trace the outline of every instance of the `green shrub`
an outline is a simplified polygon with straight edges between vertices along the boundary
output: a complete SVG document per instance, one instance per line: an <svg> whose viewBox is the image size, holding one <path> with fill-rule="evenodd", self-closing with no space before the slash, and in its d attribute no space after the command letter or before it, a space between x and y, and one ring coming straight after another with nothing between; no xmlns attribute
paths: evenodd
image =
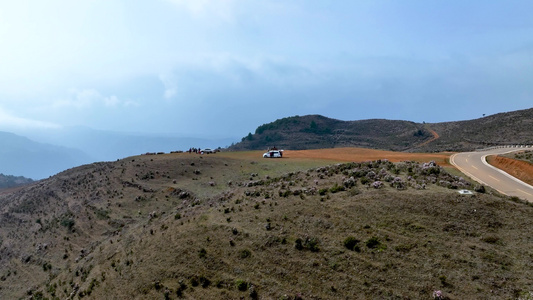
<svg viewBox="0 0 533 300"><path fill-rule="evenodd" d="M72 229L75 224L75 223L74 219L69 218L66 218L62 219L60 224L65 227L67 227L69 230L73 230Z"/></svg>
<svg viewBox="0 0 533 300"><path fill-rule="evenodd" d="M378 248L382 248L383 245L381 243L378 237L374 236L372 237L366 241L366 246L371 249Z"/></svg>
<svg viewBox="0 0 533 300"><path fill-rule="evenodd" d="M248 283L246 281L239 279L235 281L236 288L240 291L246 291L248 288Z"/></svg>
<svg viewBox="0 0 533 300"><path fill-rule="evenodd" d="M282 197L287 197L293 194L294 193L290 190L285 190L287 191L279 191L279 196Z"/></svg>
<svg viewBox="0 0 533 300"><path fill-rule="evenodd" d="M179 286L176 291L176 295L181 298L183 295L183 291L187 289L187 285L182 281L181 280Z"/></svg>
<svg viewBox="0 0 533 300"><path fill-rule="evenodd" d="M199 253L199 257L201 258L205 258L207 254L207 251L203 248L201 249L200 249Z"/></svg>
<svg viewBox="0 0 533 300"><path fill-rule="evenodd" d="M346 190L344 186L341 186L336 183L335 184L335 185L328 190L332 193L335 193Z"/></svg>
<svg viewBox="0 0 533 300"><path fill-rule="evenodd" d="M200 285L204 288L207 288L211 283L211 281L207 278L205 276L201 276L199 277L199 281Z"/></svg>
<svg viewBox="0 0 533 300"><path fill-rule="evenodd" d="M244 249L239 252L239 256L242 260L243 259L247 258L251 256L251 251L247 249Z"/></svg>
<svg viewBox="0 0 533 300"><path fill-rule="evenodd" d="M199 281L197 277L198 276L194 276L190 279L191 283L192 288L193 287L197 287L199 285Z"/></svg>
<svg viewBox="0 0 533 300"><path fill-rule="evenodd" d="M318 243L319 245L319 240L316 238L309 238L309 237L305 239L305 241L300 238L298 238L295 242L295 248L298 250L302 250L306 249L311 251L312 252L318 252L319 250Z"/></svg>
<svg viewBox="0 0 533 300"><path fill-rule="evenodd" d="M304 246L303 248L303 243L302 239L298 238L297 240L296 238L295 244L295 248L298 250L303 250Z"/></svg>
<svg viewBox="0 0 533 300"><path fill-rule="evenodd" d="M355 248L359 249L359 247L357 245L360 241L354 237L352 236L348 236L344 241L344 246L348 249L353 251L357 251Z"/></svg>
<svg viewBox="0 0 533 300"><path fill-rule="evenodd" d="M314 238L312 238L307 241L306 240L306 245L308 249L312 252L318 252L319 250L318 243L318 239Z"/></svg>

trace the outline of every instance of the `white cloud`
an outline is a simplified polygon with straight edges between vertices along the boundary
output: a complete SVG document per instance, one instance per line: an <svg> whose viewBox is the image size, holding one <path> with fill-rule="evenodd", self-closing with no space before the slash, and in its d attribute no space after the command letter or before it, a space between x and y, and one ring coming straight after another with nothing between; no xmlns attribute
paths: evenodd
<svg viewBox="0 0 533 300"><path fill-rule="evenodd" d="M125 101L121 100L115 95L107 96L102 95L100 92L94 89L82 89L84 90L71 89L70 92L71 96L65 100L58 100L52 105L57 108L61 108L70 107L78 109L86 109L91 108L97 106L102 106L108 108L113 108L121 106L125 107L134 106L138 106L138 103L128 100Z"/></svg>
<svg viewBox="0 0 533 300"><path fill-rule="evenodd" d="M177 7L187 10L193 17L198 18L202 18L211 19L214 17L222 20L228 22L233 22L235 15L235 8L236 0L164 0L173 4Z"/></svg>
<svg viewBox="0 0 533 300"><path fill-rule="evenodd" d="M178 86L177 88L177 79L174 75L167 73L165 74L160 74L159 77L160 80L163 84L165 86L164 97L167 101L173 98L177 95Z"/></svg>
<svg viewBox="0 0 533 300"><path fill-rule="evenodd" d="M4 128L13 129L29 129L36 128L34 129L41 128L39 129L46 128L44 129L60 128L60 126L54 123L46 122L18 117L8 112L1 108L0 109L0 126Z"/></svg>

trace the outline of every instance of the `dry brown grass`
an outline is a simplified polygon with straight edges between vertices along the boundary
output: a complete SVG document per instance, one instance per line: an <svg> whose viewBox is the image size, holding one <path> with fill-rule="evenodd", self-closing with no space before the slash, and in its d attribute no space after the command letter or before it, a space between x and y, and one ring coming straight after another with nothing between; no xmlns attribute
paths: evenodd
<svg viewBox="0 0 533 300"><path fill-rule="evenodd" d="M461 196L456 191L428 183L425 190L396 190L387 181L382 189L371 188L358 177L356 186L339 192L337 187L358 170L370 166L357 164L325 166L335 161L293 156L289 150L283 159L262 159L256 152L203 155L180 154L133 157L116 162L89 166L68 171L17 193L16 197L0 196L1 209L12 216L0 215L1 228L0 269L6 280L0 282L0 297L8 299L27 297L29 293L63 299L76 290L75 298L94 299L163 299L167 289L170 299L178 299L178 290L184 299L252 299L254 289L260 299L293 299L300 294L304 299L430 299L434 290L442 290L449 299L511 299L533 290L533 241L525 228L533 227L533 207L495 195L479 194L472 197ZM401 169L382 162L371 167L377 174L382 169L407 181L409 176L418 181L426 180L410 164ZM75 223L73 232L51 220L67 211L72 212ZM360 252L346 249L343 242L350 235L359 240ZM253 285L253 289L238 290L238 281ZM37 219L50 226L32 231ZM190 196L181 198L174 190L190 191ZM369 240L380 241L373 249L366 245ZM43 242L49 244L45 251L35 249ZM302 240L304 250L295 248L297 239ZM52 270L42 270L44 261L52 265ZM440 172L440 180L456 180ZM28 211L16 214L10 211L23 207ZM34 199L36 208L21 199ZM317 241L317 252L312 245L305 240ZM20 260L28 255L32 257L26 262Z"/></svg>
<svg viewBox="0 0 533 300"><path fill-rule="evenodd" d="M450 166L449 162L449 158L453 153L446 152L442 153L412 153L387 151L363 148L349 147L345 148L317 149L313 150L288 150L284 151L284 158L297 159L303 161L310 160L315 162L317 161L321 163L329 161L338 162L359 162L383 159L387 159L393 162L408 161L414 161L423 162L434 161L443 166ZM241 159L261 159L263 151L249 151L245 152L237 152L221 153L220 155L243 158Z"/></svg>
<svg viewBox="0 0 533 300"><path fill-rule="evenodd" d="M409 153L388 151L360 148L335 148L331 149L308 150L294 151L287 151L286 156L289 158L324 159L347 162L354 162L369 161L383 159L387 159L393 162L408 161L414 161L423 162L434 161L443 166L448 166L449 164L448 160L451 154L452 153Z"/></svg>

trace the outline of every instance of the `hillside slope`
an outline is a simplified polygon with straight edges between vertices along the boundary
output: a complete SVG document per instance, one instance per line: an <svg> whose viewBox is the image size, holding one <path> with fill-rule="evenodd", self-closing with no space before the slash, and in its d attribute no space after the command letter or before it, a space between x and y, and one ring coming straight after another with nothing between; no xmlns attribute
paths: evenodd
<svg viewBox="0 0 533 300"><path fill-rule="evenodd" d="M274 160L243 159L236 152L211 155L175 154L133 157L114 162L92 164L69 170L10 194L0 195L0 299L15 299L25 297L71 299L179 299L271 299L394 298L429 299L435 290L441 290L448 299L503 299L516 298L531 291L533 286L533 240L526 229L533 227L533 206L488 194L479 194L466 198L454 189L472 187L469 183L431 163L406 162L394 164L386 160L325 166L317 165L308 170L300 167L318 163L286 158Z"/></svg>
<svg viewBox="0 0 533 300"><path fill-rule="evenodd" d="M428 124L439 134L440 138L427 146L424 150L428 150L441 151L445 150L462 151L498 145L526 144L533 145L533 108L523 110L501 113L477 119L464 121Z"/></svg>
<svg viewBox="0 0 533 300"><path fill-rule="evenodd" d="M424 124L406 121L376 119L355 121L344 121L336 120L317 115L288 117L260 126L252 133L242 139L240 143L232 146L229 150L249 150L266 149L273 146L284 149L292 150L349 147L362 147L387 150L418 152L453 151L471 151L478 148L496 145L521 144L533 144L533 108L524 110L502 113L472 120L465 121Z"/></svg>

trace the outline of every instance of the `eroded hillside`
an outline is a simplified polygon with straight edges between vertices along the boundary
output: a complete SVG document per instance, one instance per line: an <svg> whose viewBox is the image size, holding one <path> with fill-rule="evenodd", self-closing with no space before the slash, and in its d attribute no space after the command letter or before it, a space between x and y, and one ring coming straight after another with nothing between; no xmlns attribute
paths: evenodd
<svg viewBox="0 0 533 300"><path fill-rule="evenodd" d="M516 298L533 290L533 240L526 229L533 225L533 206L487 193L463 197L456 192L458 188L474 188L470 183L432 163L403 162L394 164L386 160L310 167L308 163L294 163L288 158L273 160L242 160L237 156L173 154L134 157L114 162L89 165L67 171L11 194L0 196L0 277L0 298L117 299L236 299L429 298L436 289L451 299L503 299Z"/></svg>

